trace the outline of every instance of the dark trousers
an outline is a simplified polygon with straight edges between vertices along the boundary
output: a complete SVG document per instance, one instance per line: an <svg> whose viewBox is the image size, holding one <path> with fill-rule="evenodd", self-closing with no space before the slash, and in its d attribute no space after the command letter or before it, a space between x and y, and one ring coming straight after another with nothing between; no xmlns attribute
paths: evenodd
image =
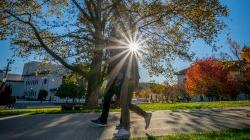
<svg viewBox="0 0 250 140"><path fill-rule="evenodd" d="M102 113L100 117L99 116L99 120L103 122L103 123L107 123L107 120L109 112L110 106L112 99L113 96L116 95L118 100L119 100L120 96L120 86L115 85L115 83L113 83L109 88L108 90L104 96L104 100L103 104Z"/></svg>
<svg viewBox="0 0 250 140"><path fill-rule="evenodd" d="M132 82L126 82L123 86L121 92L120 98L121 108L121 120L120 122L122 127L125 129L129 130L130 128L130 115L129 110L131 110L140 116L145 118L147 114L145 111L138 106L134 104L131 103L132 98L133 96L133 92L135 88L134 85L136 84Z"/></svg>
<svg viewBox="0 0 250 140"><path fill-rule="evenodd" d="M116 95L118 100L120 100L121 86L120 84L120 86L113 84L112 84L104 96L104 101L102 111L101 117L100 115L99 120L103 122L103 123L107 123L107 119L109 114L109 112L111 101L113 96ZM137 114L143 117L147 116L146 115L146 112L136 105L135 104L131 104L132 95L132 91L130 89L128 93L129 97L127 100L128 108ZM124 121L126 122L125 125L126 126L128 127L129 120L127 120L129 117L129 112L128 112L126 117L124 118L128 121ZM123 114L122 116L121 114L120 123L121 123Z"/></svg>

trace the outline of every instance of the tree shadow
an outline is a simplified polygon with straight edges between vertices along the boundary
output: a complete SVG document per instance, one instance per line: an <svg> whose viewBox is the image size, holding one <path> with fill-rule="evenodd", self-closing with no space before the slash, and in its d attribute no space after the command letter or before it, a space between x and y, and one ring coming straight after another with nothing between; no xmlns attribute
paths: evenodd
<svg viewBox="0 0 250 140"><path fill-rule="evenodd" d="M168 120L164 121L165 123L173 126L174 127L179 127L179 129L178 130L183 132L193 130L193 131L200 132L208 130L214 130L232 128L249 128L250 126L250 118L247 118L246 115L249 111L245 109L242 109L230 108L228 109L199 109L188 111L174 111L170 113L169 112Z"/></svg>
<svg viewBox="0 0 250 140"><path fill-rule="evenodd" d="M73 114L61 114L41 115L27 116L9 119L0 121L0 135L1 139L61 139L84 139L93 140L102 138L107 139L112 138L112 134L116 131L114 130L115 124L119 122L119 113L116 113L110 116L108 121L111 124L106 127L95 127L90 124L89 121L98 117L100 113L75 113ZM142 134L151 140L156 138L150 135L161 134L196 131L200 132L207 130L214 130L230 128L250 128L250 117L247 117L250 111L249 109L215 109L199 110L201 109L186 111L187 110L174 111L170 111L163 113L159 115L160 119L155 118L151 121L152 125L149 127L149 131L145 134L144 127L144 120L138 117L132 116L131 122L132 124L131 133L132 131L132 136L138 136Z"/></svg>
<svg viewBox="0 0 250 140"><path fill-rule="evenodd" d="M46 139L50 140L59 139L66 140L81 139L94 140L102 138L100 137L106 138L110 138L106 134L107 130L113 129L113 125L109 125L105 127L96 127L92 125L88 122L92 119L95 119L100 114L94 113L76 113L74 114L63 114L43 115L39 115L23 117L16 118L0 121L0 133L1 139L23 139L27 140L38 139ZM111 117L112 121L117 121L120 119L115 115Z"/></svg>

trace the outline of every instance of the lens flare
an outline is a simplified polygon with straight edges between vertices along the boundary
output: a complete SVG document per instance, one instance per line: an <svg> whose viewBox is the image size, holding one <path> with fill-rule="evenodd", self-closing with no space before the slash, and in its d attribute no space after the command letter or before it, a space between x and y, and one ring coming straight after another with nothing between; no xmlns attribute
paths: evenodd
<svg viewBox="0 0 250 140"><path fill-rule="evenodd" d="M142 56L148 53L146 48L147 46L147 39L151 37L147 36L142 36L137 30L133 32L129 30L126 31L128 32L124 32L117 30L117 34L113 37L110 40L110 44L107 48L107 52L112 55L111 56L106 62L105 64L115 64L115 66L107 76L106 78L107 82L106 91L105 91L106 93L114 81L115 79L123 68L124 67L126 67L126 74L125 72L126 77L132 77L131 73L132 69L136 67L132 66L132 61L134 65L135 64L134 62L138 63L138 61L143 61L143 57ZM124 80L123 84L127 84L128 81Z"/></svg>
<svg viewBox="0 0 250 140"><path fill-rule="evenodd" d="M133 52L138 52L139 46L140 45L136 42L130 42L128 45L130 51Z"/></svg>

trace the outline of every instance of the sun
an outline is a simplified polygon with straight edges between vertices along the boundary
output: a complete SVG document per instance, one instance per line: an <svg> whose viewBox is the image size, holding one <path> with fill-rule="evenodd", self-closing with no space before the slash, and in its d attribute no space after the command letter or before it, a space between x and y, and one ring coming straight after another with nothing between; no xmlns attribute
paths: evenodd
<svg viewBox="0 0 250 140"><path fill-rule="evenodd" d="M144 48L147 48L147 43L148 37L142 36L137 30L133 32L130 31L126 32L119 31L116 33L118 33L117 37L111 38L111 41L115 43L116 45L112 46L114 45L108 47L108 50L112 50L117 49L121 51L122 52L115 57L117 57L122 54L127 54L131 56L135 56L135 59L141 59L143 58L142 55L148 53L146 49ZM115 59L114 57L113 59Z"/></svg>
<svg viewBox="0 0 250 140"><path fill-rule="evenodd" d="M135 42L129 42L128 46L131 53L132 52L138 52L139 47L139 43Z"/></svg>

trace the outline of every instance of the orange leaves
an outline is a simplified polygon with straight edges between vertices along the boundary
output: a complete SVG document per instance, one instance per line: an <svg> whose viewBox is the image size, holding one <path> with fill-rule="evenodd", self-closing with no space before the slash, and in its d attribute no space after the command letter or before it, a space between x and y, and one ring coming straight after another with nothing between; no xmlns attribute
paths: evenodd
<svg viewBox="0 0 250 140"><path fill-rule="evenodd" d="M228 79L229 71L228 69L224 67L223 63L219 61L212 58L208 58L204 60L197 60L187 71L185 77L185 88L187 92L190 96L202 95L209 96L234 96L237 94L238 88L237 82L234 78Z"/></svg>
<svg viewBox="0 0 250 140"><path fill-rule="evenodd" d="M240 55L241 55L241 59L245 62L249 64L250 62L250 48L248 47L244 47L246 48L243 48Z"/></svg>

